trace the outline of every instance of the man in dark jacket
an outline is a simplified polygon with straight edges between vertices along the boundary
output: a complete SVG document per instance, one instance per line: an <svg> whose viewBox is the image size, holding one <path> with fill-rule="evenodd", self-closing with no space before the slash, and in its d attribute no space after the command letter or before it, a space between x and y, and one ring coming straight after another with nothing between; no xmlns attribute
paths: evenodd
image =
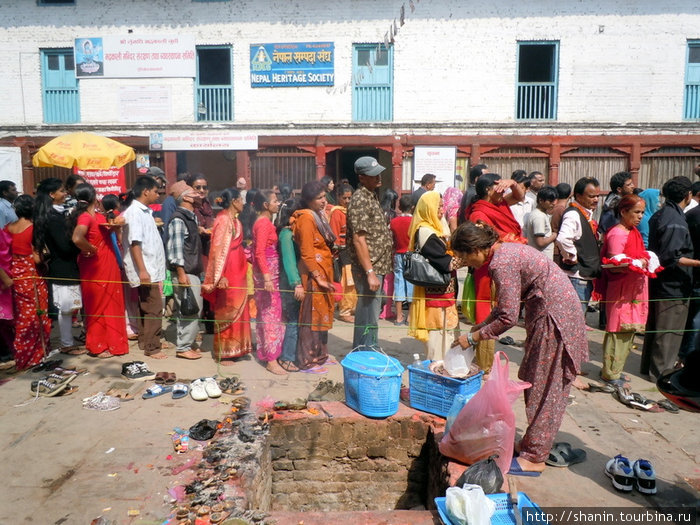
<svg viewBox="0 0 700 525"><path fill-rule="evenodd" d="M199 194L183 180L171 186L171 194L178 205L171 217L168 229L167 259L169 268L173 274L175 285L174 289L177 324L177 357L192 360L201 358L201 354L192 348L199 330L199 320L202 310L203 302L201 291L200 275L203 271L202 258L202 246L197 219L194 211ZM198 308L196 312L181 312L186 295L191 292Z"/></svg>
<svg viewBox="0 0 700 525"><path fill-rule="evenodd" d="M700 266L700 260L694 259L694 250L683 209L691 199L691 182L687 177L679 176L669 180L662 186L662 193L666 200L665 205L649 219L649 250L657 255L664 270L659 273L657 279L650 279L649 294L650 303L644 345L642 354L641 373L650 375L655 380L666 370L674 367L677 359L688 312L688 296L692 288L692 269Z"/></svg>

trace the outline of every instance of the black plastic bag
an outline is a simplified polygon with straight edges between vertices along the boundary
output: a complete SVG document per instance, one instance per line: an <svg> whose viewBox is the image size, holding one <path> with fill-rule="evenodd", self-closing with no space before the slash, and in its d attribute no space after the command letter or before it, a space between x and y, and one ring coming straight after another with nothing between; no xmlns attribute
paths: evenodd
<svg viewBox="0 0 700 525"><path fill-rule="evenodd" d="M203 419L188 429L190 438L199 441L205 441L211 439L215 434L217 430L218 421L214 420Z"/></svg>
<svg viewBox="0 0 700 525"><path fill-rule="evenodd" d="M199 311L199 306L197 302L191 287L185 287L181 297L180 308L180 314L185 317L193 316L198 315Z"/></svg>
<svg viewBox="0 0 700 525"><path fill-rule="evenodd" d="M504 481L502 472L495 460L499 455L495 454L484 460L479 461L470 466L460 477L455 485L460 488L465 484L477 485L481 486L485 494L493 494L499 492Z"/></svg>

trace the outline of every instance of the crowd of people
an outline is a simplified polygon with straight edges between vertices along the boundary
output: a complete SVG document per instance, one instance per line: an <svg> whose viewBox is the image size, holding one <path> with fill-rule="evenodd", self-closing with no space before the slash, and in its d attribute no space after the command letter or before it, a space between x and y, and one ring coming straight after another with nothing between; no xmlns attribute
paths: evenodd
<svg viewBox="0 0 700 525"><path fill-rule="evenodd" d="M335 360L328 353L328 333L335 319L354 324L352 348L378 345L378 319L389 319L425 344L426 358L439 361L456 341L474 346L476 364L488 374L493 362L495 336L523 318L529 327L523 379L539 378L535 356L546 353L561 365L559 382L574 383L588 352L571 344L593 297L598 303L605 334L601 380L624 387L630 379L622 372L636 333L646 332L641 373L655 378L697 350L700 313L700 206L700 183L674 176L659 189L637 190L628 172L614 174L601 214L596 222L600 185L595 178L583 177L573 185L546 186L543 173L516 170L509 179L490 172L484 164L471 168L467 192L450 186L443 194L435 191L436 177L426 173L415 192L401 196L389 188L380 193L382 166L373 157L360 157L354 164L358 187L326 177L306 183L296 197L287 183L270 190L248 189L245 178L210 200L206 176L183 174L168 189L163 171L155 167L138 177L129 192L98 199L94 188L74 174L65 181L49 177L38 184L35 197L17 194L14 183L0 181L0 367L22 370L38 364L51 349L49 339L52 320L57 324L61 352L105 358L129 353L129 340L136 340L143 355L162 360L173 347L178 358L201 359L201 329L213 332L212 357L225 366L252 352L273 375L300 372L323 374ZM404 254L418 250L439 273L452 275L446 286L414 286L404 278ZM465 288L456 278L456 269L469 266L474 306L471 333L458 337L460 292ZM553 307L536 303L545 296L572 292L580 304L580 319L563 321L554 314L546 323L540 318ZM175 344L163 340L164 311L176 324ZM84 321L84 335L76 338L72 329Z"/></svg>

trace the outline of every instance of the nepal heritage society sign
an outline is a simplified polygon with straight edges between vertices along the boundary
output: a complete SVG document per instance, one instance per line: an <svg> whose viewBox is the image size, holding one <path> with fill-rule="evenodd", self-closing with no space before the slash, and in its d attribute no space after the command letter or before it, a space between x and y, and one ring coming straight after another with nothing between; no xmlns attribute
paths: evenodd
<svg viewBox="0 0 700 525"><path fill-rule="evenodd" d="M334 42L303 42L301 43L285 43L251 44L250 51L251 87L327 86L334 86Z"/></svg>

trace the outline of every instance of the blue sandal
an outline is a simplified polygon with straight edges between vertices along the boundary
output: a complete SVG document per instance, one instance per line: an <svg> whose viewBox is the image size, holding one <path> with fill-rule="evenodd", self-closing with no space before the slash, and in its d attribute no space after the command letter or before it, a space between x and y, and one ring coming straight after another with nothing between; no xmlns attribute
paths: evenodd
<svg viewBox="0 0 700 525"><path fill-rule="evenodd" d="M143 399L148 399L152 398L157 397L166 393L172 392L173 388L172 386L162 386L157 384L148 388L142 396Z"/></svg>

